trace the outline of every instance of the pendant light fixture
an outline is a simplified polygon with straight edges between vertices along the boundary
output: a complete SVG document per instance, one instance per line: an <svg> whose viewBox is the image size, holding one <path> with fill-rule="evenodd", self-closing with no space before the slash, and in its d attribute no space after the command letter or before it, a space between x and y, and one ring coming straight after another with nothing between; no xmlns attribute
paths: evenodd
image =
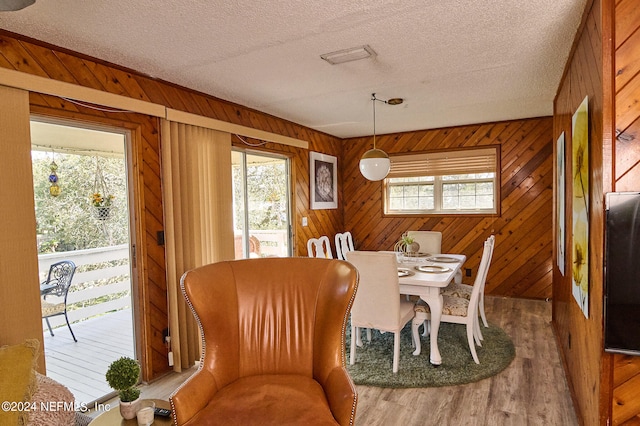
<svg viewBox="0 0 640 426"><path fill-rule="evenodd" d="M387 154L383 151L376 148L376 100L385 103L385 104L396 105L403 103L403 99L399 98L394 98L386 101L376 98L376 94L374 92L371 98L373 105L373 149L370 150L364 153L359 163L359 167L362 175L367 179L371 181L379 181L385 178L388 174L390 170L390 160Z"/></svg>

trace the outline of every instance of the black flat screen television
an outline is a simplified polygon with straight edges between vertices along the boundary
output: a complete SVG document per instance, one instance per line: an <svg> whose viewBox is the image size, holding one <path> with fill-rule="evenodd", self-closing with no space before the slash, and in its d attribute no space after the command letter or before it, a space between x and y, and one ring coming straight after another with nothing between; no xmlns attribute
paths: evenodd
<svg viewBox="0 0 640 426"><path fill-rule="evenodd" d="M605 328L604 339L605 351L634 355L640 355L640 192L618 192L606 194L605 262L605 293L604 322Z"/></svg>

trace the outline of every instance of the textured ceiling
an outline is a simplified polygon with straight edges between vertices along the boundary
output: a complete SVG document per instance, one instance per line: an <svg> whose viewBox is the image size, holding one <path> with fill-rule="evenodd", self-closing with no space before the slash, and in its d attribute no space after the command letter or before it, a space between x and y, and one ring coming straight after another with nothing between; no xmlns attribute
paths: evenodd
<svg viewBox="0 0 640 426"><path fill-rule="evenodd" d="M552 103L586 0L349 0L308 1L300 0L277 0L265 2L250 0L90 0L37 0L34 5L17 12L0 12L0 28L67 48L341 137L369 135L373 132L371 93L375 92L379 98L404 97L402 106L376 104L377 134L540 116L552 115ZM377 57L333 66L319 58L321 54L367 44L377 53Z"/></svg>

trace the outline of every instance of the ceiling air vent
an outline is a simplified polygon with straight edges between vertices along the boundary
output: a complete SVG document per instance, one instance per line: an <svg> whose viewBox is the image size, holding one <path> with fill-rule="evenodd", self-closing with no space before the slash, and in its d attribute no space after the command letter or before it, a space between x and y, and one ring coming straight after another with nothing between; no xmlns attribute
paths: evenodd
<svg viewBox="0 0 640 426"><path fill-rule="evenodd" d="M364 59L371 57L375 57L376 55L375 51L368 45L360 46L342 50L320 55L321 58L326 61L333 65L339 64L352 61Z"/></svg>

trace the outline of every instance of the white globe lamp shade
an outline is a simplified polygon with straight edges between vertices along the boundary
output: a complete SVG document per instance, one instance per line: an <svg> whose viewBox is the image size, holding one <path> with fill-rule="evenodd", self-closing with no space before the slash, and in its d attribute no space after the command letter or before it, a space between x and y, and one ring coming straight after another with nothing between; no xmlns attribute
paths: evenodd
<svg viewBox="0 0 640 426"><path fill-rule="evenodd" d="M388 174L390 170L390 160L388 156L384 151L375 148L365 152L359 163L359 167L362 175L367 179L371 181L379 181L385 178Z"/></svg>

